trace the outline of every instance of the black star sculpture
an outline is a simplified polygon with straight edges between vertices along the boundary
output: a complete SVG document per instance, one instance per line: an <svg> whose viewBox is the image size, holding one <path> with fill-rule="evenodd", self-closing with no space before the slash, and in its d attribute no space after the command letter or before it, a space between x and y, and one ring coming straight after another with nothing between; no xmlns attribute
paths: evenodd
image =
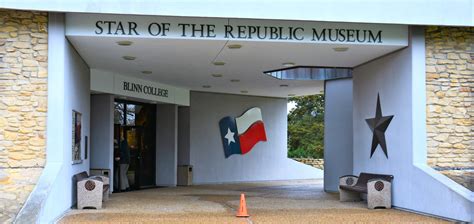
<svg viewBox="0 0 474 224"><path fill-rule="evenodd" d="M388 156L385 138L385 132L394 116L382 116L382 112L380 104L379 94L378 93L377 100L377 105L375 118L366 119L366 121L373 133L371 152L370 158L371 158L375 151L379 143L381 147L387 158L388 158Z"/></svg>

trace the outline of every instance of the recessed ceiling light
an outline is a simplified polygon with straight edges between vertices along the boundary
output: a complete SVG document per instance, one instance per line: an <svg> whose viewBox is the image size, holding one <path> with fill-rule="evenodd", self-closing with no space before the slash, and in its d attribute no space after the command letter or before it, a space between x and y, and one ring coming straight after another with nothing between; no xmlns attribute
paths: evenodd
<svg viewBox="0 0 474 224"><path fill-rule="evenodd" d="M212 63L217 66L221 66L225 65L225 62L220 61L216 61Z"/></svg>
<svg viewBox="0 0 474 224"><path fill-rule="evenodd" d="M243 90L239 92L243 93L247 93L249 92L245 90Z"/></svg>
<svg viewBox="0 0 474 224"><path fill-rule="evenodd" d="M133 56L123 56L122 58L125 60L134 60L137 58Z"/></svg>
<svg viewBox="0 0 474 224"><path fill-rule="evenodd" d="M285 67L288 67L295 66L295 63L291 62L286 62L284 63L281 64Z"/></svg>
<svg viewBox="0 0 474 224"><path fill-rule="evenodd" d="M226 46L230 49L239 49L243 46L239 44L231 44Z"/></svg>
<svg viewBox="0 0 474 224"><path fill-rule="evenodd" d="M350 48L346 47L337 47L333 48L334 51L339 52L344 52L348 50Z"/></svg>
<svg viewBox="0 0 474 224"><path fill-rule="evenodd" d="M280 87L288 87L290 85L285 84L281 84Z"/></svg>
<svg viewBox="0 0 474 224"><path fill-rule="evenodd" d="M116 42L118 45L123 46L128 46L132 45L133 42L131 41L120 41Z"/></svg>
<svg viewBox="0 0 474 224"><path fill-rule="evenodd" d="M212 74L213 77L222 77L224 75L220 74Z"/></svg>
<svg viewBox="0 0 474 224"><path fill-rule="evenodd" d="M229 81L234 82L240 82L240 80L238 79L232 79Z"/></svg>
<svg viewBox="0 0 474 224"><path fill-rule="evenodd" d="M152 71L150 71L144 70L146 71L142 71L141 73L146 74L152 74Z"/></svg>
<svg viewBox="0 0 474 224"><path fill-rule="evenodd" d="M203 85L202 88L211 88L211 86L209 85Z"/></svg>
<svg viewBox="0 0 474 224"><path fill-rule="evenodd" d="M287 95L291 97L292 97L296 95L291 93L289 94Z"/></svg>
<svg viewBox="0 0 474 224"><path fill-rule="evenodd" d="M124 96L120 96L119 99L126 99L128 98Z"/></svg>

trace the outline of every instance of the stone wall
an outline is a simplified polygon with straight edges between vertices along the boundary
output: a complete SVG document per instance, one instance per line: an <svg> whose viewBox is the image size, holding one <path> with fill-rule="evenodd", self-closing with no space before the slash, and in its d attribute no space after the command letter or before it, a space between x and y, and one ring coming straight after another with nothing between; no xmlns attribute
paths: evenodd
<svg viewBox="0 0 474 224"><path fill-rule="evenodd" d="M47 13L41 12L29 12L0 9L0 223L10 223L21 208L35 184L45 164L46 140L47 83L47 58L48 52Z"/></svg>
<svg viewBox="0 0 474 224"><path fill-rule="evenodd" d="M474 27L427 27L425 34L426 38L426 64L427 116L428 160L429 165L440 171L452 179L474 191L474 119L474 96L473 92L474 88Z"/></svg>
<svg viewBox="0 0 474 224"><path fill-rule="evenodd" d="M306 158L291 158L294 160L303 163L307 165L309 165L322 170L324 169L324 159L320 159Z"/></svg>

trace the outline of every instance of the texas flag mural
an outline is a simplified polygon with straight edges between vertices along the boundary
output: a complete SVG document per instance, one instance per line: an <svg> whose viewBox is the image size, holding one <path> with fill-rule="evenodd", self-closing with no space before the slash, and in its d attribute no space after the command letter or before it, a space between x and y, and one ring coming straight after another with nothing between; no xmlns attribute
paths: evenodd
<svg viewBox="0 0 474 224"><path fill-rule="evenodd" d="M228 116L221 119L219 123L221 136L226 159L233 154L245 154L249 152L253 147L256 144L260 141L267 141L264 125L260 108L255 107L248 110L243 114L239 117L235 118Z"/></svg>

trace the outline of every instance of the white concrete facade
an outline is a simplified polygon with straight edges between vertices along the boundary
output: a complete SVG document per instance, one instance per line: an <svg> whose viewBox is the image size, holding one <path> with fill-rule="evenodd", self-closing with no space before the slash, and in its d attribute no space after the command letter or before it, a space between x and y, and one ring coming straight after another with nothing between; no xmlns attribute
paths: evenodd
<svg viewBox="0 0 474 224"><path fill-rule="evenodd" d="M30 223L32 219L40 223L48 223L57 218L67 210L76 202L75 189L72 180L72 175L84 171L88 171L90 167L90 159L84 159L85 144L81 144L82 162L78 164L71 164L72 137L70 132L63 130L72 130L72 110L82 113L82 140L86 136L90 136L90 76L88 66L65 38L64 15L60 14L51 14L49 18L49 43L56 43L49 46L48 58L51 63L48 67L48 104L47 135L52 137L47 137L47 161L46 166L35 187L21 211L16 222L21 223Z"/></svg>
<svg viewBox="0 0 474 224"><path fill-rule="evenodd" d="M50 42L57 43L64 42L64 45L59 44L57 50L64 51L64 55L61 59L61 54L54 54L58 51L51 52L49 60L54 60L58 64L64 64L64 70L52 73L53 77L57 75L64 79L59 82L48 82L49 88L48 96L59 95L65 97L61 100L49 100L48 108L55 108L62 109L63 125L62 130L72 130L72 110L82 113L82 140L86 136L90 136L90 91L89 87L90 79L89 68L71 45L66 40L63 33L64 27L59 19L58 28L58 32L50 34L54 39ZM66 132L62 131L62 135L51 135L48 133L49 136L62 136L64 142L63 145L50 145L50 140L55 141L54 138L48 138L48 156L56 156L57 162L62 164L61 169L52 185L52 188L44 205L43 210L44 218L49 217L57 217L72 204L76 202L75 188L71 180L72 175L90 169L89 159L84 159L85 145L81 145L82 149L81 151L83 160L81 164L71 165L71 156L72 140L70 132ZM58 123L58 118L54 116L48 115L48 130L54 129L54 123ZM63 107L56 105L56 102L64 102ZM55 88L62 86L59 91ZM47 162L47 167L50 160L48 157ZM71 191L65 190L66 189L71 189Z"/></svg>
<svg viewBox="0 0 474 224"><path fill-rule="evenodd" d="M458 0L452 1L436 0L388 1L368 0L363 2L350 0L331 1L321 0L309 0L287 1L283 0L273 1L229 0L216 1L212 0L194 1L190 0L184 1L165 0L151 1L126 0L108 1L90 0L67 2L60 0L50 0L44 1L26 0L22 1L12 0L4 0L0 5L2 7L15 9L49 11L56 12L72 12L116 14L152 15L196 17L236 18L317 21L371 23L396 24L429 25L474 26L473 10L474 6L471 0Z"/></svg>

